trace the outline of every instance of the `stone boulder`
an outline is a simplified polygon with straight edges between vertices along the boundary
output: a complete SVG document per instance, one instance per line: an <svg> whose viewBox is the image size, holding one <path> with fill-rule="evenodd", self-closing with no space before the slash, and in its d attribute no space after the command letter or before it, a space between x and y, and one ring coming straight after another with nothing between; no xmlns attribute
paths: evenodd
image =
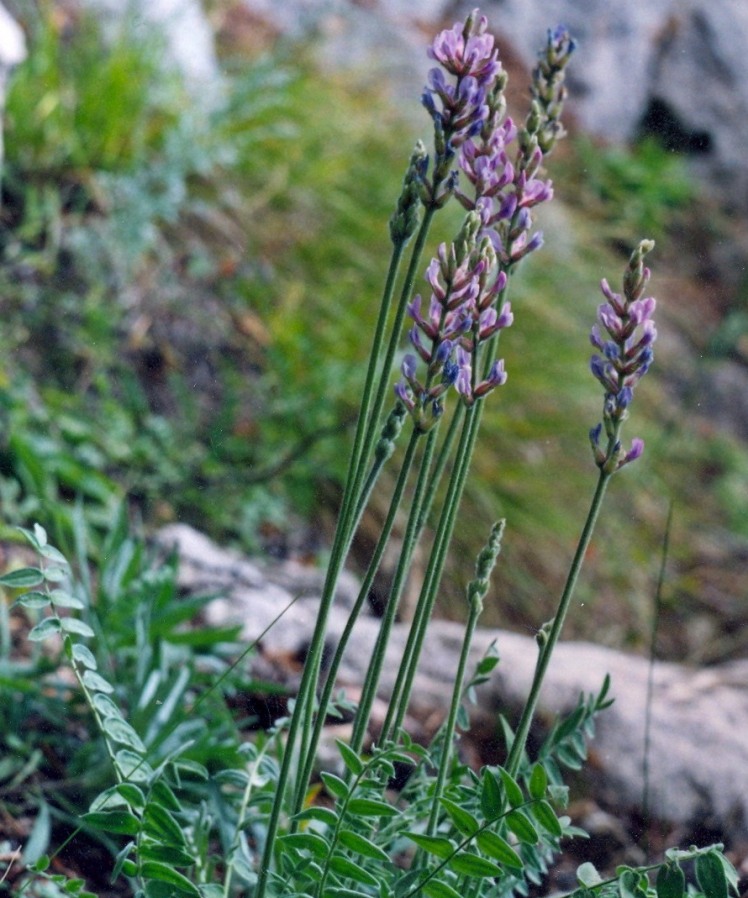
<svg viewBox="0 0 748 898"><path fill-rule="evenodd" d="M747 770L748 756L744 734L748 726L748 661L696 670L672 663L655 663L652 672L651 730L647 755L649 766L648 806L651 814L672 824L686 826L709 819L732 840L748 836L748 782L741 772ZM206 609L209 624L241 623L245 641L261 639L262 651L257 654L257 677L268 675L267 658L295 655L298 660L308 642L316 616L322 573L288 562L261 565L213 545L208 539L185 525L172 525L159 532L158 541L163 548L176 548L180 559L179 583L187 593L213 591L221 594ZM580 695L598 691L606 675L611 675L614 704L600 715L589 766L596 797L614 813L636 813L643 809L646 709L650 667L647 659L590 644L569 642L558 645L540 701L538 719L541 726L574 709ZM472 650L475 663L495 640L501 660L489 682L480 688L472 723L483 733L498 735L499 714L515 719L531 682L536 655L535 639L513 633L478 629ZM445 716L463 631L458 623L433 621L430 628L410 711L423 736L434 732ZM354 695L361 683L380 622L366 615L359 620L340 672L339 683ZM334 641L341 631L357 589L355 578L345 574L330 621L329 636ZM401 623L394 628L384 669L381 698L386 700L407 636L407 626ZM268 625L289 608L269 630Z"/></svg>
<svg viewBox="0 0 748 898"><path fill-rule="evenodd" d="M8 81L14 68L26 58L26 43L24 33L19 25L0 2L0 172L2 171L3 155L2 130L2 122Z"/></svg>

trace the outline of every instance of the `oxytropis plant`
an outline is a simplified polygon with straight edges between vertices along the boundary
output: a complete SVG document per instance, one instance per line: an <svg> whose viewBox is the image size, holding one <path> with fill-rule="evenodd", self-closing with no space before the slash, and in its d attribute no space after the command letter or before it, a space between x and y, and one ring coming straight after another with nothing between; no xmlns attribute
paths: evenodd
<svg viewBox="0 0 748 898"><path fill-rule="evenodd" d="M644 295L650 274L643 261L654 243L644 240L633 250L618 294L603 281L590 369L604 391L601 422L589 432L598 480L555 616L539 632L535 676L522 714L514 729L507 722L505 765L473 770L462 764L455 749L458 731L470 726L465 704L499 660L495 653L484 657L471 677L468 666L472 639L500 550L505 522L497 521L477 557L475 577L466 588L467 617L447 718L430 746L415 746L404 728L413 686L479 432L483 408L510 376L498 352L501 335L522 318L507 296L517 265L543 246L533 213L554 194L542 166L564 132L560 119L565 96L564 75L576 44L564 28L551 30L532 76L530 109L522 122L506 116L507 77L485 18L475 12L435 38L428 53L435 62L422 101L433 122L433 151L416 144L389 227L393 248L374 334L345 488L317 620L290 718L277 724L283 741L278 764L259 765L268 745L250 753L253 769L242 780L222 861L189 865L189 853L209 829L205 814L180 809L177 784L163 785L180 754L152 767L139 735L128 729L114 701L100 696L113 688L98 675L93 653L74 644L74 635L91 635L59 614L67 593L45 590L33 601L52 610L35 638L62 634L67 653L108 740L116 783L85 820L105 828L115 800L121 831L132 836L118 863L145 896L313 896L317 898L445 898L522 895L539 885L563 839L579 834L562 811L566 795L561 768L583 763L596 715L609 704L606 682L553 730L533 760L526 746L542 683L560 633L610 478L643 454L640 438L625 448L621 434L638 382L653 362L655 300ZM389 598L354 715L350 741L339 742L340 768L315 775L317 750L328 714L335 712L335 677L400 513L406 522ZM687 894L682 862L694 860L697 883L689 894L725 897L736 876L717 846L669 852L664 863L641 869L621 868L607 881L590 864L580 866L578 898L600 895L677 898ZM398 467L381 533L332 660L321 666L336 587L359 522L382 470L395 457ZM372 715L402 590L427 519L432 527L423 583L381 722L372 733ZM466 215L453 241L440 244L425 269L426 295L415 289L433 218L448 202L460 203ZM41 531L29 534L37 549L60 562ZM410 774L398 793L389 788L398 764ZM393 390L393 372L406 329L408 343ZM40 568L25 577L33 586L51 578ZM393 455L399 437L408 436L403 451Z"/></svg>

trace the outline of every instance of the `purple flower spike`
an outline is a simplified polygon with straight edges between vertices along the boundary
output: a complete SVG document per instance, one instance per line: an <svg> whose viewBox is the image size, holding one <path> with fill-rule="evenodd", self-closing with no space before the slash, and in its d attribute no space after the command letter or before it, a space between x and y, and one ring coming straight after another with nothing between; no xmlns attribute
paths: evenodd
<svg viewBox="0 0 748 898"><path fill-rule="evenodd" d="M624 275L622 295L614 293L605 279L601 283L601 289L607 301L598 307L598 322L591 330L590 341L603 355L593 355L590 361L591 373L604 387L603 422L608 439L608 448L604 452L598 443L603 425L598 425L590 435L595 462L604 472L611 473L641 456L644 442L636 438L627 454L622 451L618 437L619 430L633 400L635 386L651 366L654 356L652 345L658 335L652 317L657 305L654 297L641 298L649 276L649 270L643 266L643 257L655 246L652 240L641 241L632 255ZM602 337L603 330L607 332L608 340Z"/></svg>

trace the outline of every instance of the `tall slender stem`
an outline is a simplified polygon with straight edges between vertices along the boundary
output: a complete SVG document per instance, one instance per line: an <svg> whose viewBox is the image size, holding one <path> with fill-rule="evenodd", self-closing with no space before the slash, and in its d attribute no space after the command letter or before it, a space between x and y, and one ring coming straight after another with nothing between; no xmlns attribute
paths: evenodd
<svg viewBox="0 0 748 898"><path fill-rule="evenodd" d="M554 650L560 636L591 538L601 509L604 496L612 473L601 469L585 523L582 530L553 623L540 649L531 688L518 725L505 767L511 776L516 776L522 759L529 731L537 705L541 688Z"/></svg>
<svg viewBox="0 0 748 898"><path fill-rule="evenodd" d="M361 585L357 599L350 612L343 631L341 635L320 696L319 709L313 731L301 760L303 767L297 784L294 808L299 811L312 772L316 752L325 722L326 710L329 705L340 665L355 624L363 607L387 545L409 476L420 434L414 430L408 446L391 500L389 510L368 568Z"/></svg>
<svg viewBox="0 0 748 898"><path fill-rule="evenodd" d="M357 493L360 489L362 461L368 454L365 436L371 433L369 416L377 367L398 270L406 240L395 242L383 293L364 388L345 488L320 604L319 611L288 732L286 745L279 773L275 797L267 823L266 840L255 891L255 898L264 898L273 859L280 817L288 786L295 749L307 708L314 699L314 688L318 679L329 614L333 601L337 582L350 546L357 522L355 512L359 505Z"/></svg>
<svg viewBox="0 0 748 898"><path fill-rule="evenodd" d="M412 689L426 631L440 583L449 544L455 525L457 512L469 469L470 459L477 435L482 403L478 402L465 412L460 442L456 451L456 462L452 474L437 528L434 543L427 567L427 572L394 687L383 729L383 738L393 738L402 725Z"/></svg>
<svg viewBox="0 0 748 898"><path fill-rule="evenodd" d="M435 445L436 431L432 429L428 435L404 536L397 567L375 645L365 677L362 694L356 714L350 744L354 751L360 751L367 731L372 709L378 688L385 656L402 590L409 570L413 552L418 536L418 525L421 507L425 499L425 492L429 479L429 473Z"/></svg>

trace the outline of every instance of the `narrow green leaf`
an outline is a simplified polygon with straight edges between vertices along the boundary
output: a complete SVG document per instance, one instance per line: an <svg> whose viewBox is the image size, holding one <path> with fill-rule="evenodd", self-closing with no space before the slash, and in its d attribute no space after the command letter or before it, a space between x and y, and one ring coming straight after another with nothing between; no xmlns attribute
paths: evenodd
<svg viewBox="0 0 748 898"><path fill-rule="evenodd" d="M146 750L145 746L135 730L124 719L112 717L104 721L104 734L113 741L133 749L137 752L144 754Z"/></svg>
<svg viewBox="0 0 748 898"><path fill-rule="evenodd" d="M86 670L81 677L84 686L93 691L109 694L114 693L114 687L105 679L93 670Z"/></svg>
<svg viewBox="0 0 748 898"><path fill-rule="evenodd" d="M38 812L28 839L24 845L23 854L23 861L25 865L33 864L39 859L45 856L45 852L49 847L51 832L51 818L49 805L42 799L39 804Z"/></svg>
<svg viewBox="0 0 748 898"><path fill-rule="evenodd" d="M50 566L43 570L43 577L45 581L50 582L55 582L55 583L64 581L68 575L66 570L58 566Z"/></svg>
<svg viewBox="0 0 748 898"><path fill-rule="evenodd" d="M50 591L50 599L55 606L59 608L79 609L84 609L85 605L80 599L71 595L68 591L57 588Z"/></svg>
<svg viewBox="0 0 748 898"><path fill-rule="evenodd" d="M527 844L534 845L539 841L539 835L533 824L523 812L518 810L513 810L508 813L506 817L506 823L511 832L515 834L520 841Z"/></svg>
<svg viewBox="0 0 748 898"><path fill-rule="evenodd" d="M83 814L81 818L85 823L96 829L108 832L130 835L135 835L139 832L140 826L138 818L126 811L95 811Z"/></svg>
<svg viewBox="0 0 748 898"><path fill-rule="evenodd" d="M32 609L39 609L44 608L50 605L50 599L47 593L36 591L30 591L19 596L14 602L12 607L21 606Z"/></svg>
<svg viewBox="0 0 748 898"><path fill-rule="evenodd" d="M204 765L189 759L179 758L174 761L174 765L179 771L192 774L202 781L206 782L211 778L208 770Z"/></svg>
<svg viewBox="0 0 748 898"><path fill-rule="evenodd" d="M477 675L484 676L492 672L499 663L500 659L497 655L488 655L480 660L476 668Z"/></svg>
<svg viewBox="0 0 748 898"><path fill-rule="evenodd" d="M280 837L279 843L285 846L298 850L307 851L314 856L322 860L326 859L330 849L328 842L320 836L312 833L307 832L305 833L296 833Z"/></svg>
<svg viewBox="0 0 748 898"><path fill-rule="evenodd" d="M165 845L158 842L144 839L138 851L140 859L144 861L147 860L166 864L173 867L187 867L192 866L195 862L195 857L186 851L173 845Z"/></svg>
<svg viewBox="0 0 748 898"><path fill-rule="evenodd" d="M338 838L340 843L345 847L359 855L384 862L389 862L389 857L385 851L367 838L360 834L350 831L340 831Z"/></svg>
<svg viewBox="0 0 748 898"><path fill-rule="evenodd" d="M145 796L139 787L131 783L121 783L114 787L118 793L134 808L141 810L145 807Z"/></svg>
<svg viewBox="0 0 748 898"><path fill-rule="evenodd" d="M178 813L182 810L181 804L173 791L163 778L159 778L151 787L151 799L166 808Z"/></svg>
<svg viewBox="0 0 748 898"><path fill-rule="evenodd" d="M371 893L359 892L351 889L340 887L331 887L325 889L323 893L323 898L371 898Z"/></svg>
<svg viewBox="0 0 748 898"><path fill-rule="evenodd" d="M146 861L141 866L141 874L144 879L151 879L166 883L195 898L201 898L199 889L186 877L166 864L153 861Z"/></svg>
<svg viewBox="0 0 748 898"><path fill-rule="evenodd" d="M18 526L15 529L22 533L26 539L36 551L40 550L42 546L46 545L47 541L47 535L45 529L35 522L33 530L29 530L23 527Z"/></svg>
<svg viewBox="0 0 748 898"><path fill-rule="evenodd" d="M347 806L349 812L354 816L371 817L385 817L396 816L399 812L395 807L379 800L359 798L350 800Z"/></svg>
<svg viewBox="0 0 748 898"><path fill-rule="evenodd" d="M503 865L511 867L515 869L522 869L524 864L521 858L508 842L500 836L492 831L485 830L477 835L476 842L481 851L492 859Z"/></svg>
<svg viewBox="0 0 748 898"><path fill-rule="evenodd" d="M578 867L576 873L577 879L580 885L586 888L591 888L599 884L604 881L592 862L585 862Z"/></svg>
<svg viewBox="0 0 748 898"><path fill-rule="evenodd" d="M468 812L453 802L445 798L441 798L440 803L445 809L456 828L462 835L471 837L480 829L480 825L476 819Z"/></svg>
<svg viewBox="0 0 748 898"><path fill-rule="evenodd" d="M482 772L481 793L480 801L482 813L487 820L492 820L498 817L502 812L502 805L501 788L498 780L495 774L488 767L484 767Z"/></svg>
<svg viewBox="0 0 748 898"><path fill-rule="evenodd" d="M325 772L321 772L321 778L328 792L334 797L342 800L348 796L349 789L345 782L341 779L333 774Z"/></svg>
<svg viewBox="0 0 748 898"><path fill-rule="evenodd" d="M332 827L336 825L338 820L338 816L333 809L315 806L307 809L296 815L295 820L302 822L312 820L320 822Z"/></svg>
<svg viewBox="0 0 748 898"><path fill-rule="evenodd" d="M502 868L493 862L474 854L463 852L453 857L449 862L449 867L458 874L477 878L494 877L502 875Z"/></svg>
<svg viewBox="0 0 748 898"><path fill-rule="evenodd" d="M533 803L529 808L529 810L539 825L553 836L560 838L563 834L563 828L555 812L550 804L544 800Z"/></svg>
<svg viewBox="0 0 748 898"><path fill-rule="evenodd" d="M122 749L115 753L115 760L124 779L136 782L147 782L153 775L153 770L150 766L142 757L128 749Z"/></svg>
<svg viewBox="0 0 748 898"><path fill-rule="evenodd" d="M507 800L512 808L516 808L524 803L524 797L521 788L506 770L499 768L499 772L506 796Z"/></svg>
<svg viewBox="0 0 748 898"><path fill-rule="evenodd" d="M426 898L464 898L459 892L442 879L433 878L422 887L422 891Z"/></svg>
<svg viewBox="0 0 748 898"><path fill-rule="evenodd" d="M695 870L698 883L705 895L709 898L728 898L728 884L723 863L714 851L698 856L695 861Z"/></svg>
<svg viewBox="0 0 748 898"><path fill-rule="evenodd" d="M336 873L341 876L352 879L356 882L370 886L376 886L380 883L377 878L362 867L350 859L339 854L335 854L330 858L329 863L330 868Z"/></svg>
<svg viewBox="0 0 748 898"><path fill-rule="evenodd" d="M532 769L528 784L528 788L530 796L535 799L542 799L545 797L548 785L548 777L544 767L540 763L536 763Z"/></svg>
<svg viewBox="0 0 748 898"><path fill-rule="evenodd" d="M62 628L63 631L79 635L89 639L95 635L93 629L87 624L75 618L66 617L60 619Z"/></svg>
<svg viewBox="0 0 748 898"><path fill-rule="evenodd" d="M28 868L31 872L35 872L42 873L46 871L50 865L51 861L48 855L44 855L39 858L32 864Z"/></svg>
<svg viewBox="0 0 748 898"><path fill-rule="evenodd" d="M0 586L4 586L13 589L28 588L36 586L44 582L44 576L42 572L39 568L31 567L27 567L14 570L0 577Z"/></svg>
<svg viewBox="0 0 748 898"><path fill-rule="evenodd" d="M115 857L115 864L112 872L110 881L113 883L118 879L126 864L132 864L130 857L131 852L135 845L135 843L130 841L119 851Z"/></svg>
<svg viewBox="0 0 748 898"><path fill-rule="evenodd" d="M351 747L341 740L337 739L336 744L346 767L354 776L359 776L364 769L364 764Z"/></svg>
<svg viewBox="0 0 748 898"><path fill-rule="evenodd" d="M454 854L456 846L452 841L444 837L430 836L416 833L406 832L402 834L429 854L433 855L443 860L449 858Z"/></svg>
<svg viewBox="0 0 748 898"><path fill-rule="evenodd" d="M60 566L70 566L64 555L56 548L50 545L44 545L39 548L39 554L46 559L51 561Z"/></svg>
<svg viewBox="0 0 748 898"><path fill-rule="evenodd" d="M555 751L556 758L567 768L573 770L582 770L583 764L577 754L569 744L565 743L558 746Z"/></svg>
<svg viewBox="0 0 748 898"><path fill-rule="evenodd" d="M117 786L112 786L97 795L92 801L89 808L89 812L110 811L108 810L123 808L128 809L127 801L120 792Z"/></svg>
<svg viewBox="0 0 748 898"><path fill-rule="evenodd" d="M182 827L167 809L151 800L146 806L143 824L145 832L156 841L182 848L186 848L186 842Z"/></svg>
<svg viewBox="0 0 748 898"><path fill-rule="evenodd" d="M37 642L42 641L52 636L60 633L61 629L60 619L56 617L47 617L29 631L27 638L31 641Z"/></svg>
<svg viewBox="0 0 748 898"><path fill-rule="evenodd" d="M95 657L88 647L79 643L75 643L72 647L72 656L74 661L91 670L96 670L97 666L97 662Z"/></svg>
<svg viewBox="0 0 748 898"><path fill-rule="evenodd" d="M105 718L116 717L122 718L122 714L119 708L109 696L102 693L98 693L93 696L92 701L94 706L100 715ZM79 645L74 648L81 648Z"/></svg>

